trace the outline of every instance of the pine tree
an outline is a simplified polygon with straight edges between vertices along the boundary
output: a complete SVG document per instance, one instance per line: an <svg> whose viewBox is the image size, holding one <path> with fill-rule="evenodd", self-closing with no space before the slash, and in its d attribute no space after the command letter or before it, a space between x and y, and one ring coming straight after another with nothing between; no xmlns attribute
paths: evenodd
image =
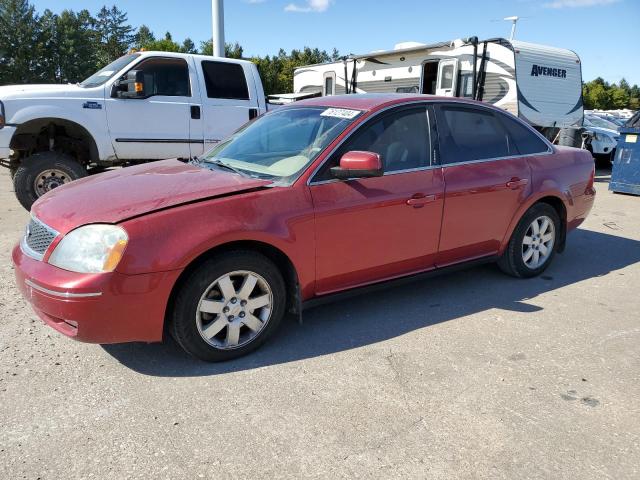
<svg viewBox="0 0 640 480"><path fill-rule="evenodd" d="M38 18L32 5L26 0L0 0L0 84L21 83L33 83L41 78L34 58L33 46L37 43L39 35L38 28Z"/></svg>
<svg viewBox="0 0 640 480"><path fill-rule="evenodd" d="M135 35L134 47L138 50L143 49L143 48L147 49L149 44L156 41L155 35L153 33L149 28L149 27L143 24L139 27L138 31Z"/></svg>
<svg viewBox="0 0 640 480"><path fill-rule="evenodd" d="M98 41L97 34L94 28L95 20L86 9L76 13L70 10L64 10L57 18L57 24L59 67L59 81L75 83L84 80L98 69L97 47Z"/></svg>
<svg viewBox="0 0 640 480"><path fill-rule="evenodd" d="M126 53L134 40L133 29L127 22L127 14L120 10L114 5L109 9L104 5L97 16L95 27L99 37L98 61L100 66L105 65Z"/></svg>
<svg viewBox="0 0 640 480"><path fill-rule="evenodd" d="M184 53L194 54L197 53L197 49L193 41L188 37L183 41L183 43L180 49L181 52Z"/></svg>

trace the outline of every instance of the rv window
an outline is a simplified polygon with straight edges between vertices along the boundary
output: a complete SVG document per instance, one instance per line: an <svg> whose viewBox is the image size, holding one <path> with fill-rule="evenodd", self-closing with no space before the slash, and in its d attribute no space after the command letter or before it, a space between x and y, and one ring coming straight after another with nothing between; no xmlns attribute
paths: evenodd
<svg viewBox="0 0 640 480"><path fill-rule="evenodd" d="M418 93L418 86L406 86L402 87L397 87L396 89L396 93Z"/></svg>
<svg viewBox="0 0 640 480"><path fill-rule="evenodd" d="M210 61L202 61L202 67L206 85L207 95L209 98L249 100L249 94L244 71L241 65L233 63Z"/></svg>
<svg viewBox="0 0 640 480"><path fill-rule="evenodd" d="M448 89L452 88L453 82L454 65L450 64L443 66L442 71L442 76L440 80L440 89Z"/></svg>
<svg viewBox="0 0 640 480"><path fill-rule="evenodd" d="M520 154L525 155L548 152L549 148L548 145L532 131L518 121L505 115L499 114L499 117L515 143Z"/></svg>
<svg viewBox="0 0 640 480"><path fill-rule="evenodd" d="M352 135L324 165L319 174L315 177L313 181L328 180L332 178L329 171L331 167L338 165L340 157L348 151L370 151L380 154L386 172L414 169L431 165L429 142L429 128L425 106L418 108L404 109L387 114L361 127Z"/></svg>
<svg viewBox="0 0 640 480"><path fill-rule="evenodd" d="M325 95L332 95L334 94L333 87L333 78L329 76L325 78Z"/></svg>
<svg viewBox="0 0 640 480"><path fill-rule="evenodd" d="M461 74L461 79L460 96L468 98L473 98L473 75L469 73Z"/></svg>
<svg viewBox="0 0 640 480"><path fill-rule="evenodd" d="M439 107L438 124L442 162L447 164L503 157L518 154L514 149L510 153L507 133L498 120L490 111L468 107L443 106Z"/></svg>

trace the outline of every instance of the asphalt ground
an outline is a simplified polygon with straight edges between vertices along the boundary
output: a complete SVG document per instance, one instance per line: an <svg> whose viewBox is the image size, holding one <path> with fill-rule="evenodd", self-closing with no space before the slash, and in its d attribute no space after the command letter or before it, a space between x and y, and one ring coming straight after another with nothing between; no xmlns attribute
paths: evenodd
<svg viewBox="0 0 640 480"><path fill-rule="evenodd" d="M640 479L640 198L607 192L607 172L599 172L595 207L587 222L569 236L567 249L539 279L518 280L502 275L494 265L483 266L318 307L305 313L303 325L288 319L267 345L247 357L223 364L206 364L184 355L174 343L99 346L79 343L63 337L39 321L17 291L9 255L29 217L15 199L7 171L1 171L0 186L0 479L236 478L523 478Z"/></svg>

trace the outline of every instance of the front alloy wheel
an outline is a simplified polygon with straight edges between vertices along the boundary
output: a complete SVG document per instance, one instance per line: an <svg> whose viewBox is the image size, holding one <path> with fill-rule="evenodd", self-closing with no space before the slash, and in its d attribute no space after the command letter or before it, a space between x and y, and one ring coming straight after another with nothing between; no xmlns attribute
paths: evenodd
<svg viewBox="0 0 640 480"><path fill-rule="evenodd" d="M286 302L285 284L281 273L271 260L256 252L248 251L230 251L213 257L198 266L182 281L176 296L173 310L170 320L170 332L181 347L190 354L205 361L223 361L241 356L260 346L277 327L284 314Z"/></svg>
<svg viewBox="0 0 640 480"><path fill-rule="evenodd" d="M254 272L242 270L226 274L214 281L201 297L196 314L196 325L203 340L215 348L224 350L239 348L249 343L260 334L270 320L273 300L273 296L270 286L261 276Z"/></svg>

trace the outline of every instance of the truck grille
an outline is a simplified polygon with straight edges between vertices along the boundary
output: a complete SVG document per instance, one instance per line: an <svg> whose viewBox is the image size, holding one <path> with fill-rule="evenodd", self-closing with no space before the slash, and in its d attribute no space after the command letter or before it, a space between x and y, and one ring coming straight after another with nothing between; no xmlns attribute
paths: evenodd
<svg viewBox="0 0 640 480"><path fill-rule="evenodd" d="M38 260L42 260L44 254L53 241L58 236L58 232L54 230L38 220L32 217L27 227L21 244L23 252L27 255Z"/></svg>

